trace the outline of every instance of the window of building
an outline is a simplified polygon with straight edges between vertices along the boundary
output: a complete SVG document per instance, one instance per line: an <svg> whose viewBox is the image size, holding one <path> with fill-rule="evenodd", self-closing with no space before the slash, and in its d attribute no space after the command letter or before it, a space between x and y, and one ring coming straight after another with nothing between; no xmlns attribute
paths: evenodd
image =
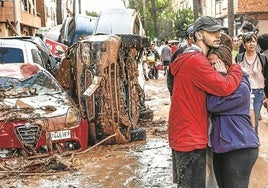
<svg viewBox="0 0 268 188"><path fill-rule="evenodd" d="M21 0L21 9L24 11L28 11L27 0Z"/></svg>
<svg viewBox="0 0 268 188"><path fill-rule="evenodd" d="M221 6L221 1L216 1L216 2L215 6L216 4L215 8L216 10L215 11L216 15L219 14L221 14L221 8L222 4Z"/></svg>

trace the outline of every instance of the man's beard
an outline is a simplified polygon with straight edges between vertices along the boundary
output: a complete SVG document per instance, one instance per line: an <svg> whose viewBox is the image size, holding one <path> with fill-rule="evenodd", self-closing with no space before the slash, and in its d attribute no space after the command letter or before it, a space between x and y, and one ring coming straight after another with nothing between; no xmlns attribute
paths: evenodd
<svg viewBox="0 0 268 188"><path fill-rule="evenodd" d="M203 38L203 42L210 48L218 48L220 45L220 41L218 42L213 42L215 41L208 42L210 41L205 39L207 38Z"/></svg>

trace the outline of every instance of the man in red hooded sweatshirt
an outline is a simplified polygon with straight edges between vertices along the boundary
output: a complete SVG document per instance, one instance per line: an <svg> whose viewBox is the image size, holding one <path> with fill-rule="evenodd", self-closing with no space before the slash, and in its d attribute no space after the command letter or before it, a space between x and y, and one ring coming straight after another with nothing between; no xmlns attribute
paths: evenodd
<svg viewBox="0 0 268 188"><path fill-rule="evenodd" d="M204 16L197 19L194 24L194 38L195 44L184 51L184 53L175 59L170 68L171 74L174 76L173 91L169 116L168 134L169 144L172 150L173 174L173 182L177 184L179 188L206 188L206 156L208 141L208 116L206 104L206 97L207 93L218 96L228 96L237 88L242 78L242 71L240 66L236 64L231 65L226 76L223 76L212 68L206 56L209 49L219 47L220 43L220 31L225 28L219 24L214 17Z"/></svg>

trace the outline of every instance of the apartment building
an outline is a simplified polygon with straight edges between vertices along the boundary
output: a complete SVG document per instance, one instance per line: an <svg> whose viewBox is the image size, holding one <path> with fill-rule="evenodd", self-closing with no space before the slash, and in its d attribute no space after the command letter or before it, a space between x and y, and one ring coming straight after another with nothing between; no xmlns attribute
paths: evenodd
<svg viewBox="0 0 268 188"><path fill-rule="evenodd" d="M259 33L268 33L268 1L258 0L230 0L229 1L233 1L234 25L234 35L238 34L240 30L241 26L244 21L249 21L259 28ZM228 0L204 0L199 0L200 8L199 6L199 11L202 15L206 15L216 17L223 25L228 27L228 4ZM174 7L178 8L176 9L187 8L185 7L192 8L193 6L193 0L173 0Z"/></svg>
<svg viewBox="0 0 268 188"><path fill-rule="evenodd" d="M39 14L37 10L36 1L37 0L30 0L32 1L24 0L20 0L22 1L17 0L11 1L13 0L1 0L0 3L0 37L19 35L33 35L35 34L37 29L41 27L41 19Z"/></svg>
<svg viewBox="0 0 268 188"><path fill-rule="evenodd" d="M72 6L74 0L0 0L0 37L19 35L23 36L30 35L34 35L39 32L43 30L45 32L51 28L61 23L64 18L71 14Z"/></svg>

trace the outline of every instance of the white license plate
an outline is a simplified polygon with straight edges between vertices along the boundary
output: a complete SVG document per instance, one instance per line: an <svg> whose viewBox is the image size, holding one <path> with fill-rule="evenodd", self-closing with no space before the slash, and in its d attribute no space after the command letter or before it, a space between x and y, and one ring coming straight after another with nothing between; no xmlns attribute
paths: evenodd
<svg viewBox="0 0 268 188"><path fill-rule="evenodd" d="M71 131L69 130L64 130L60 131L50 132L50 136L52 141L57 140L65 139L70 138L71 138Z"/></svg>

